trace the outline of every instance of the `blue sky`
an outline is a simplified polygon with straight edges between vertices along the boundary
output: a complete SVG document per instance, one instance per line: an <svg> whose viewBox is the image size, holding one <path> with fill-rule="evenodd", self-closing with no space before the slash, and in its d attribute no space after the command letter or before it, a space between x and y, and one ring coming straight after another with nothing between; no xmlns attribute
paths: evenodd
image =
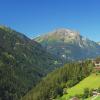
<svg viewBox="0 0 100 100"><path fill-rule="evenodd" d="M58 28L69 28L80 32L83 36L87 37L92 40L96 41L100 41L100 0L0 0L0 24L8 26L18 31L23 33L29 37L32 38L41 34L49 32Z"/></svg>

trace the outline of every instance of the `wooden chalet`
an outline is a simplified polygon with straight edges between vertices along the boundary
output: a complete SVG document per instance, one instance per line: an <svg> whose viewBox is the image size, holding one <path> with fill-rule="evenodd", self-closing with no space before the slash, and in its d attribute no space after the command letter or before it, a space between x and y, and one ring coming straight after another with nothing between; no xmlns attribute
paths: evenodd
<svg viewBox="0 0 100 100"><path fill-rule="evenodd" d="M69 100L79 100L79 98L75 97L74 97Z"/></svg>
<svg viewBox="0 0 100 100"><path fill-rule="evenodd" d="M98 61L94 60L93 62L95 66L94 67L95 70L100 70L100 61Z"/></svg>

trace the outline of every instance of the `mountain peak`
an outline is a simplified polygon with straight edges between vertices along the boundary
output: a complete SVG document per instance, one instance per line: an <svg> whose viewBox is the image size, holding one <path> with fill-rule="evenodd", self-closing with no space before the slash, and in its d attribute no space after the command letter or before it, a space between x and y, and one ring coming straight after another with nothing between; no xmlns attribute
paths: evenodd
<svg viewBox="0 0 100 100"><path fill-rule="evenodd" d="M76 31L71 29L65 28L58 28L60 29L56 29L56 31L60 31L69 32L74 32Z"/></svg>
<svg viewBox="0 0 100 100"><path fill-rule="evenodd" d="M69 41L67 42L75 40L80 38L80 36L79 32L71 30L72 29L61 28L59 29L57 29L51 32L49 32L49 33L42 36L42 39L38 38L38 37L36 38L40 40L38 41L45 40L51 41L54 40L52 41L58 40L59 41L60 40L65 42Z"/></svg>
<svg viewBox="0 0 100 100"><path fill-rule="evenodd" d="M76 31L74 31L70 29L66 29L66 28L60 28L60 29L57 29L50 33L48 33L52 35L52 34L64 35L64 36L69 36L70 35L71 36L79 35L79 32ZM51 34L52 33L52 34Z"/></svg>
<svg viewBox="0 0 100 100"><path fill-rule="evenodd" d="M65 36L74 36L79 35L79 32L75 31L74 31L70 29L60 28L62 29L58 29L57 28L56 33L61 34Z"/></svg>

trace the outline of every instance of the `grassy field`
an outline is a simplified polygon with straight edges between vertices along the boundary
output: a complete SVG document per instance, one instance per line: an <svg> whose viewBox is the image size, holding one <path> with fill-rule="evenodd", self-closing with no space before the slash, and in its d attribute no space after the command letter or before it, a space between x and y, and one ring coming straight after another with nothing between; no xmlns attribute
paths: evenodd
<svg viewBox="0 0 100 100"><path fill-rule="evenodd" d="M94 96L96 97L91 97L85 100L100 100L100 96Z"/></svg>
<svg viewBox="0 0 100 100"><path fill-rule="evenodd" d="M94 97L92 100L100 100L100 96L98 96L94 99Z"/></svg>
<svg viewBox="0 0 100 100"><path fill-rule="evenodd" d="M83 80L78 84L71 88L70 88L66 91L69 93L64 95L58 100L69 100L70 97L80 94L83 94L85 88L94 89L100 87L100 73L99 75L93 74ZM100 96L99 99L96 100L100 100Z"/></svg>

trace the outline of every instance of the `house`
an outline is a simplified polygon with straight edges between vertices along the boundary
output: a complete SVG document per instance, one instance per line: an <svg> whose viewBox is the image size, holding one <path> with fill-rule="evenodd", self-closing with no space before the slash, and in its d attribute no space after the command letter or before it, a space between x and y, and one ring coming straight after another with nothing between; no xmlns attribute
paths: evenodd
<svg viewBox="0 0 100 100"><path fill-rule="evenodd" d="M91 93L93 93L93 96L98 96L96 95L100 96L100 95L99 91L98 93L97 90L95 90Z"/></svg>
<svg viewBox="0 0 100 100"><path fill-rule="evenodd" d="M94 69L98 71L99 69L100 71L100 61L98 60L94 60L92 61L95 66L94 65Z"/></svg>
<svg viewBox="0 0 100 100"><path fill-rule="evenodd" d="M91 92L93 93L93 96L95 96L99 93L96 91Z"/></svg>
<svg viewBox="0 0 100 100"><path fill-rule="evenodd" d="M75 97L74 97L69 100L79 100L79 98Z"/></svg>

